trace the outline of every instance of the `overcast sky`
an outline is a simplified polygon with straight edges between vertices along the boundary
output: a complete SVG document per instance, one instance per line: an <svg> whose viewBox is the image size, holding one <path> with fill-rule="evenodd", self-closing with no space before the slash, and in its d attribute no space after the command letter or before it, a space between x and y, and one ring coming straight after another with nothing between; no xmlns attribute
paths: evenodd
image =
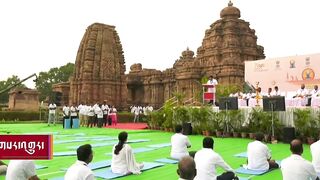
<svg viewBox="0 0 320 180"><path fill-rule="evenodd" d="M188 46L193 52L200 46L206 29L214 22L220 18L220 11L228 5L228 0L85 0L2 0L0 4L0 80L4 80L13 75L17 75L22 79L32 74L48 70L53 67L58 67L75 61L77 51L81 40L87 27L93 23L97 22L116 26L123 47L127 71L133 63L142 63L144 68L154 68L163 70L172 66L174 62ZM306 1L298 0L233 0L234 5L240 9L242 19L250 23L250 27L255 30L258 37L258 44L264 46L266 58L270 58L315 53L319 53L320 33L320 27L319 23L320 13L319 9L320 5L320 0L310 0ZM33 84L30 79L26 84L31 88Z"/></svg>

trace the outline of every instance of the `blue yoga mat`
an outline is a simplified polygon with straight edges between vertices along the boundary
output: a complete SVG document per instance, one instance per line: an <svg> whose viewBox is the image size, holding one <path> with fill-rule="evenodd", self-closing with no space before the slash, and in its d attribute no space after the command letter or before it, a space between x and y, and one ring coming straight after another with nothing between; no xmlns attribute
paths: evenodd
<svg viewBox="0 0 320 180"><path fill-rule="evenodd" d="M102 137L100 138L95 138L89 139L87 140L94 141L105 141L116 140L119 138L111 137Z"/></svg>
<svg viewBox="0 0 320 180"><path fill-rule="evenodd" d="M156 150L155 148L147 148L141 147L143 148L139 148L133 149L133 151L135 154L138 153L146 152ZM109 153L105 153L107 154L105 155L112 156L112 154L113 152Z"/></svg>
<svg viewBox="0 0 320 180"><path fill-rule="evenodd" d="M111 146L119 142L115 141L111 141L109 142L101 143L91 144L92 147L100 147L107 146ZM74 150L78 148L80 146L68 146L67 149Z"/></svg>
<svg viewBox="0 0 320 180"><path fill-rule="evenodd" d="M165 158L161 158L163 159L158 159L154 161L156 162L163 163L172 164L176 164L180 161L177 160Z"/></svg>
<svg viewBox="0 0 320 180"><path fill-rule="evenodd" d="M243 152L241 153L233 155L236 157L243 158L247 158L248 156L247 157L247 152Z"/></svg>
<svg viewBox="0 0 320 180"><path fill-rule="evenodd" d="M110 168L108 169L104 169L99 171L95 171L94 173L96 178L97 177L105 179L110 179L126 176L128 175L118 174L112 173L111 169ZM145 162L144 161L144 166L142 170L143 171L144 171L155 168L163 166L164 164L159 163Z"/></svg>
<svg viewBox="0 0 320 180"><path fill-rule="evenodd" d="M157 148L167 147L171 146L171 143L164 143L160 144L149 145L146 147Z"/></svg>
<svg viewBox="0 0 320 180"><path fill-rule="evenodd" d="M88 167L92 170L100 169L103 168L111 166L111 160L106 160L97 162L91 163L89 163ZM67 171L68 168L61 168L62 171Z"/></svg>
<svg viewBox="0 0 320 180"><path fill-rule="evenodd" d="M51 178L48 180L64 180L64 177L57 177L55 178Z"/></svg>
<svg viewBox="0 0 320 180"><path fill-rule="evenodd" d="M38 134L36 135L41 134L51 134L56 135L60 133L58 132L35 132L31 133L32 132L28 133L22 133L25 134L31 135L34 134Z"/></svg>
<svg viewBox="0 0 320 180"><path fill-rule="evenodd" d="M48 168L47 166L37 165L36 166L36 170L38 170Z"/></svg>
<svg viewBox="0 0 320 180"><path fill-rule="evenodd" d="M234 171L237 173L243 174L254 175L261 175L266 173L272 170L264 170L266 171L258 170L252 170L246 169L242 167L239 168Z"/></svg>
<svg viewBox="0 0 320 180"><path fill-rule="evenodd" d="M81 139L75 139L73 140L54 140L54 144L63 144L67 143L82 142L87 141L89 140Z"/></svg>
<svg viewBox="0 0 320 180"><path fill-rule="evenodd" d="M133 143L144 142L148 142L151 140L147 139L138 139L134 140L128 140L127 143Z"/></svg>
<svg viewBox="0 0 320 180"><path fill-rule="evenodd" d="M54 151L53 156L57 157L62 156L74 156L78 154L74 151L68 151L66 152L55 152Z"/></svg>

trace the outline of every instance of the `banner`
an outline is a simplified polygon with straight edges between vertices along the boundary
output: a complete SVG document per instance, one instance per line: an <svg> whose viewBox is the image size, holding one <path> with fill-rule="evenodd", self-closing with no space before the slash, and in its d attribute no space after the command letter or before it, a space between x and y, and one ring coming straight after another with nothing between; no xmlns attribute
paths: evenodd
<svg viewBox="0 0 320 180"><path fill-rule="evenodd" d="M312 90L314 85L320 85L320 54L312 54L310 55L306 55L266 59L264 60L250 61L245 61L245 80L252 84L254 87L258 82L260 88L261 86L263 92L267 92L268 87L274 89L274 86L278 86L280 92L296 92L300 88L301 84L305 84L307 89Z"/></svg>
<svg viewBox="0 0 320 180"><path fill-rule="evenodd" d="M0 159L52 159L53 149L53 136L51 135L0 135Z"/></svg>

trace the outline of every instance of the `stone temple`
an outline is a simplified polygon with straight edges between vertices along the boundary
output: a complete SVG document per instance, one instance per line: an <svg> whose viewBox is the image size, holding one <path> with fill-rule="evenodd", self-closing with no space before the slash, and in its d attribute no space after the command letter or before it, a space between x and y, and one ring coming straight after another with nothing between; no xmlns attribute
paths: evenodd
<svg viewBox="0 0 320 180"><path fill-rule="evenodd" d="M74 75L70 78L70 82L56 84L53 89L61 92L68 97L65 102L74 103L93 103L105 101L120 108L126 108L131 105L151 105L157 108L161 107L165 101L173 97L175 92L183 94L186 99L194 98L198 95L202 88L200 81L202 77L212 75L218 80L219 84L244 84L244 61L252 61L265 58L263 47L258 45L255 30L250 28L250 23L240 19L240 10L234 6L230 1L228 6L221 10L220 15L220 19L210 25L210 28L205 31L205 35L201 46L197 50L197 54L187 48L182 54L180 58L176 60L172 67L162 71L154 69L144 69L141 64L131 64L129 73L125 75L125 64L122 47L117 33L114 26L105 25L96 23L88 27L86 32L80 44L77 56Z"/></svg>

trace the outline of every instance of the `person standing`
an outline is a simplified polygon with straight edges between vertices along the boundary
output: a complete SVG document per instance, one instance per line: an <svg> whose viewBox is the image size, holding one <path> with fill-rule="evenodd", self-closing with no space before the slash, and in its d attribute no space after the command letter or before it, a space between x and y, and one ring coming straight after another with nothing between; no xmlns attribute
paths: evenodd
<svg viewBox="0 0 320 180"><path fill-rule="evenodd" d="M77 119L77 110L75 105L74 105L70 107L70 128L74 127L73 126L73 120L76 119Z"/></svg>
<svg viewBox="0 0 320 180"><path fill-rule="evenodd" d="M56 110L56 104L52 102L49 104L48 110L49 109L48 124L49 127L51 123L54 125L55 125L55 121L56 117L55 118Z"/></svg>
<svg viewBox="0 0 320 180"><path fill-rule="evenodd" d="M214 93L213 94L213 99L211 100L210 101L211 104L214 105L215 105L215 99L216 87L214 86L218 85L218 84L217 80L212 77L214 76L210 76L208 81L207 84L209 85L213 85L213 87L208 88L208 92Z"/></svg>
<svg viewBox="0 0 320 180"><path fill-rule="evenodd" d="M64 105L62 109L63 113L63 127L64 129L66 119L69 119L70 112L70 108L68 106Z"/></svg>
<svg viewBox="0 0 320 180"><path fill-rule="evenodd" d="M316 172L314 167L313 167L312 163L306 160L301 156L303 152L303 146L301 140L295 139L291 141L290 145L290 149L292 153L292 155L281 162L281 170L283 178L283 180L319 180L319 179Z"/></svg>
<svg viewBox="0 0 320 180"><path fill-rule="evenodd" d="M107 126L108 120L109 106L108 106L106 101L105 100L103 106L102 104L103 118L103 125L106 126Z"/></svg>

